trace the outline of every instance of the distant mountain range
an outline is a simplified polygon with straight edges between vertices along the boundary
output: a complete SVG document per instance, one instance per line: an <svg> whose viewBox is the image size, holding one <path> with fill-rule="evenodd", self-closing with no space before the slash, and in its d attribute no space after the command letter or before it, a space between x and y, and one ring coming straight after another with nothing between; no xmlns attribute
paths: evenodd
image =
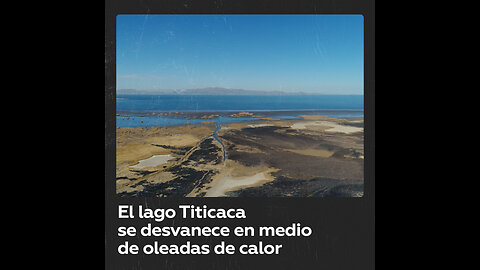
<svg viewBox="0 0 480 270"><path fill-rule="evenodd" d="M245 90L243 89L231 89L215 87L208 88L191 89L173 90L155 90L149 91L145 90L125 89L121 89L117 90L117 94L130 94L143 95L141 94L150 95L164 95L168 94L173 95L177 94L178 95L313 95L319 95L318 93L296 92L270 91Z"/></svg>

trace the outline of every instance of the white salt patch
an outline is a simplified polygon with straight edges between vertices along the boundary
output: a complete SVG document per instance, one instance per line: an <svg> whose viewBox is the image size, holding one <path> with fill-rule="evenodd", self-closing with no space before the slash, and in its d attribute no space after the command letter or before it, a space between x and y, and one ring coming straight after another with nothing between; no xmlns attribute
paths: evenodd
<svg viewBox="0 0 480 270"><path fill-rule="evenodd" d="M254 128L258 127L273 126L272 124L251 124L247 126Z"/></svg>
<svg viewBox="0 0 480 270"><path fill-rule="evenodd" d="M296 129L305 129L307 125L308 126L323 126L328 128L324 131L327 132L332 132L347 133L362 132L364 128L358 127L341 125L333 122L327 121L308 121L304 122L300 122L294 123L291 127L291 128Z"/></svg>
<svg viewBox="0 0 480 270"><path fill-rule="evenodd" d="M226 195L226 192L235 190L243 186L247 186L256 184L262 181L267 180L263 172L247 177L237 177L225 176L221 179L212 187L207 191L206 197L221 197Z"/></svg>
<svg viewBox="0 0 480 270"><path fill-rule="evenodd" d="M312 122L298 122L294 123L292 126L291 124L291 128L296 129L305 129L306 127L306 125L312 125Z"/></svg>
<svg viewBox="0 0 480 270"><path fill-rule="evenodd" d="M175 158L170 155L155 155L147 159L139 161L139 163L130 167L130 168L141 169L145 168L146 167L154 167L165 163L172 159L174 159Z"/></svg>

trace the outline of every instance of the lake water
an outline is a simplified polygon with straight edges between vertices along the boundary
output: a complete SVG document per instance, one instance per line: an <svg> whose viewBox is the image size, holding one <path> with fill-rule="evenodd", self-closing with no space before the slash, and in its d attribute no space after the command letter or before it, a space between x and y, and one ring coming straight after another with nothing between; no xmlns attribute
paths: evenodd
<svg viewBox="0 0 480 270"><path fill-rule="evenodd" d="M236 118L229 115L234 112L251 112L259 116L286 119L299 119L298 115L312 114L338 118L363 117L363 95L357 95L268 95L242 96L220 95L118 95L116 100L117 112L116 123L117 127L140 127L181 125L187 123L196 124L205 121L224 123L248 121L256 120L255 118L247 117ZM192 119L194 115L201 115L203 114L216 114L220 116L213 119Z"/></svg>

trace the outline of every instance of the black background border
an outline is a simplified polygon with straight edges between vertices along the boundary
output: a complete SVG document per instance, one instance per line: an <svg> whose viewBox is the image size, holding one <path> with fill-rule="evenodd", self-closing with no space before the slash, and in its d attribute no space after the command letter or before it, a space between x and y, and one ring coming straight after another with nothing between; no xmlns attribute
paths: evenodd
<svg viewBox="0 0 480 270"><path fill-rule="evenodd" d="M105 5L105 241L105 269L112 269L300 269L375 269L375 2L371 0L315 1L160 1L145 0L125 1L106 0ZM365 123L365 182L364 197L360 198L161 198L121 198L115 195L115 50L115 31L116 14L197 14L362 14L364 18L364 91ZM247 213L247 220L185 220L177 219L161 223L166 226L172 225L179 226L256 226L260 225L287 226L295 222L312 228L314 232L309 238L277 238L261 239L256 237L219 239L167 239L172 243L182 243L188 240L200 244L215 244L223 240L233 245L255 243L259 240L273 244L283 244L281 255L275 256L217 255L193 256L178 255L122 256L117 254L117 245L125 240L139 244L150 242L149 239L120 239L116 236L117 226L140 226L149 221L133 220L129 221L117 219L117 208L119 204L145 205L151 208L177 208L179 204L207 205L212 208L244 208Z"/></svg>

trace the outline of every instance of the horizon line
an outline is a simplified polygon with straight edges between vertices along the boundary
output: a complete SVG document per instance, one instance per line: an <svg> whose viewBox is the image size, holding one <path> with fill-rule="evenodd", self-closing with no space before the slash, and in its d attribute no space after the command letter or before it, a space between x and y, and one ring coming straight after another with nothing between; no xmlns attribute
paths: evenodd
<svg viewBox="0 0 480 270"><path fill-rule="evenodd" d="M223 94L228 95L239 95L234 93L228 92L228 90L238 91L248 92L245 94L249 94L250 91L252 95L265 94L299 94L322 95L359 95L363 96L365 93L338 93L318 92L304 91L298 90L294 91L276 90L249 90L237 88L230 88L210 87L205 88L178 89L166 89L146 90L142 90L130 88L115 89L116 93L126 92L130 91L139 93L122 93L127 95L130 94L170 94L177 95L181 94L200 95L219 95ZM226 90L225 93L200 93L200 94L189 92L185 93L184 91L191 91L193 90L200 90L198 91L207 90Z"/></svg>

